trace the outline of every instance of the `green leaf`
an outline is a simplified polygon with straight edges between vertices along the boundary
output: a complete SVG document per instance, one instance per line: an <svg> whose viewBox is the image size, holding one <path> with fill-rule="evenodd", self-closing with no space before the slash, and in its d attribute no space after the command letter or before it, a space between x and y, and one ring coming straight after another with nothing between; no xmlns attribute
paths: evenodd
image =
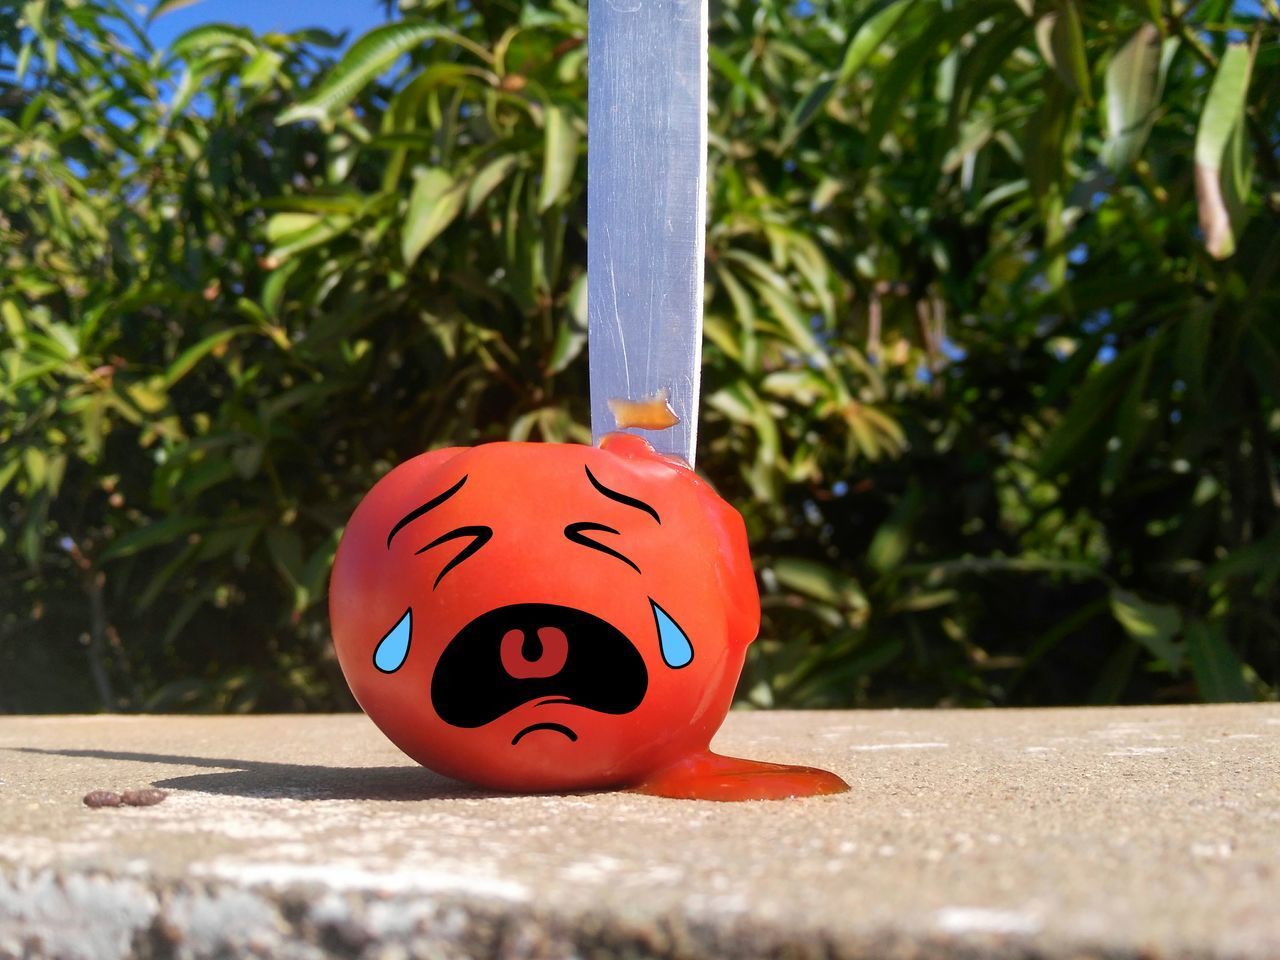
<svg viewBox="0 0 1280 960"><path fill-rule="evenodd" d="M323 596L343 530L339 529L332 532L326 541L321 543L308 559L303 572L303 578L299 584L295 594L295 611L301 611L311 602Z"/></svg>
<svg viewBox="0 0 1280 960"><path fill-rule="evenodd" d="M491 161L479 170L469 185L467 192L467 216L472 215L484 202L488 197L519 164L521 157L517 154L506 154Z"/></svg>
<svg viewBox="0 0 1280 960"><path fill-rule="evenodd" d="M146 21L148 24L159 17L171 12L194 5L201 0L158 0L148 14Z"/></svg>
<svg viewBox="0 0 1280 960"><path fill-rule="evenodd" d="M1148 22L1140 27L1119 50L1108 65L1105 84L1106 96L1107 139L1102 150L1102 161L1117 172L1130 166L1140 154L1155 121L1162 94L1164 78L1162 48L1159 30ZM1176 46L1176 39L1169 44Z"/></svg>
<svg viewBox="0 0 1280 960"><path fill-rule="evenodd" d="M1069 90L1080 95L1086 103L1091 103L1090 76L1081 23L1074 3L1067 0L1059 4L1059 9L1040 18L1035 27L1036 41L1042 55Z"/></svg>
<svg viewBox="0 0 1280 960"><path fill-rule="evenodd" d="M101 562L124 558L158 546L174 544L186 539L188 535L201 529L203 522L196 517L184 516L170 516L129 532L115 540L100 554Z"/></svg>
<svg viewBox="0 0 1280 960"><path fill-rule="evenodd" d="M14 67L14 76L20 83L26 78L34 48L33 42L29 40L22 45Z"/></svg>
<svg viewBox="0 0 1280 960"><path fill-rule="evenodd" d="M1195 182L1199 219L1206 249L1214 258L1225 259L1235 252L1237 238L1242 230L1251 177L1244 134L1246 99L1256 49L1244 44L1230 44L1223 54L1199 119L1195 148Z"/></svg>
<svg viewBox="0 0 1280 960"><path fill-rule="evenodd" d="M866 597L856 580L825 564L804 558L782 557L771 561L768 566L782 586L819 601L850 610L864 610L868 605Z"/></svg>
<svg viewBox="0 0 1280 960"><path fill-rule="evenodd" d="M837 83L836 79L826 78L817 83L798 104L787 120L779 145L779 151L785 151L793 145L800 132L805 128L826 102Z"/></svg>
<svg viewBox="0 0 1280 960"><path fill-rule="evenodd" d="M899 500L890 515L877 530L867 550L867 561L874 570L881 573L889 573L899 566L909 554L913 538L912 529L922 504L922 487L913 483Z"/></svg>
<svg viewBox="0 0 1280 960"><path fill-rule="evenodd" d="M22 465L22 461L18 458L14 457L4 464L0 466L0 493L2 493L14 477Z"/></svg>
<svg viewBox="0 0 1280 960"><path fill-rule="evenodd" d="M351 225L354 217L340 215L318 218L305 214L282 214L272 218L267 227L269 236L274 231L279 234L270 253L275 259L282 262L305 250L320 246L343 235ZM311 225L288 233L281 232L289 228L300 225L309 221Z"/></svg>
<svg viewBox="0 0 1280 960"><path fill-rule="evenodd" d="M736 106L749 97L753 108L762 112L769 109L768 98L764 91L745 74L738 64L733 61L720 46L714 44L709 47L708 54L709 64L712 69L719 72L733 85L734 92L732 101Z"/></svg>
<svg viewBox="0 0 1280 960"><path fill-rule="evenodd" d="M1268 591L1280 576L1280 527L1263 538L1234 550L1208 568L1203 575L1207 582L1219 582L1233 577L1248 581L1259 596Z"/></svg>
<svg viewBox="0 0 1280 960"><path fill-rule="evenodd" d="M274 527L266 532L266 540L270 554L278 569L290 585L296 587L305 580L305 568L301 538L291 528Z"/></svg>
<svg viewBox="0 0 1280 960"><path fill-rule="evenodd" d="M466 194L467 186L466 181L459 183L445 170L435 167L415 171L415 183L410 196L402 238L401 252L406 264L411 266L424 250L460 213Z"/></svg>
<svg viewBox="0 0 1280 960"><path fill-rule="evenodd" d="M1042 443L1038 469L1044 476L1052 477L1071 467L1078 468L1093 461L1085 459L1097 455L1095 451L1105 446L1112 434L1113 415L1128 387L1135 367L1145 362L1145 352L1141 344L1126 350L1109 364L1094 372L1077 392L1066 412Z"/></svg>
<svg viewBox="0 0 1280 960"><path fill-rule="evenodd" d="M1026 128L1025 161L1027 179L1035 199L1044 231L1041 266L1051 290L1060 292L1065 283L1067 265L1065 243L1063 180L1068 156L1071 152L1072 130L1076 107L1076 96L1064 85L1046 77L1043 84L1043 101L1031 116Z"/></svg>
<svg viewBox="0 0 1280 960"><path fill-rule="evenodd" d="M50 354L64 361L70 360L80 355L80 347L76 331L67 324L58 322L43 322L38 325L48 334L47 338L39 335L29 335L28 339L32 342L45 346Z"/></svg>
<svg viewBox="0 0 1280 960"><path fill-rule="evenodd" d="M1183 624L1176 606L1146 602L1131 592L1116 588L1111 591L1110 600L1112 614L1133 640L1144 647L1172 673L1178 672L1182 664L1183 649L1174 639Z"/></svg>
<svg viewBox="0 0 1280 960"><path fill-rule="evenodd" d="M1254 699L1244 676L1245 668L1243 663L1224 637L1222 624L1217 622L1194 621L1187 626L1187 658L1201 698L1207 702L1240 702Z"/></svg>
<svg viewBox="0 0 1280 960"><path fill-rule="evenodd" d="M259 49L253 33L246 28L224 23L211 23L195 27L185 32L175 39L168 50L172 55L189 58L191 55L204 53L217 48L233 47L249 56L255 55Z"/></svg>
<svg viewBox="0 0 1280 960"><path fill-rule="evenodd" d="M1052 195L1061 182L1067 133L1074 107L1071 96L1047 80L1043 98L1029 122L1025 159L1027 163L1027 180L1035 197L1042 202Z"/></svg>
<svg viewBox="0 0 1280 960"><path fill-rule="evenodd" d="M201 543L188 543L184 549L178 552L158 570L143 589L136 596L136 605L138 610L143 611L150 609L172 579L188 565L201 548Z"/></svg>
<svg viewBox="0 0 1280 960"><path fill-rule="evenodd" d="M846 83L867 63L917 0L893 0L882 5L857 28L847 47L836 79L840 83Z"/></svg>
<svg viewBox="0 0 1280 960"><path fill-rule="evenodd" d="M280 126L305 120L328 121L340 114L364 88L405 54L429 41L447 41L484 55L484 51L473 43L453 31L422 21L405 20L373 29L358 40L329 73L318 89L311 96L281 113L275 122Z"/></svg>
<svg viewBox="0 0 1280 960"><path fill-rule="evenodd" d="M1163 34L1164 28L1164 18L1161 8L1161 0L1128 0L1129 4L1138 14L1147 17Z"/></svg>
<svg viewBox="0 0 1280 960"><path fill-rule="evenodd" d="M1136 453L1142 445L1154 415L1148 402L1148 388L1153 362L1164 338L1158 334L1150 336L1144 341L1129 348L1140 354L1140 359L1117 409L1115 433L1108 445L1109 450L1101 471L1101 488L1105 496L1110 496L1124 479Z"/></svg>
<svg viewBox="0 0 1280 960"><path fill-rule="evenodd" d="M816 371L806 370L782 370L768 373L761 382L762 389L770 395L792 400L804 407L810 407L829 394L826 382Z"/></svg>
<svg viewBox="0 0 1280 960"><path fill-rule="evenodd" d="M242 84L247 88L259 88L268 86L275 80L285 58L273 49L262 49L253 55L243 69L240 79Z"/></svg>
<svg viewBox="0 0 1280 960"><path fill-rule="evenodd" d="M129 399L139 410L148 415L154 415L164 410L168 403L168 397L163 391L163 384L156 382L136 382L129 385L125 392Z"/></svg>
<svg viewBox="0 0 1280 960"><path fill-rule="evenodd" d="M37 447L30 446L23 449L23 459L28 482L35 488L43 487L47 478L48 468L48 458L43 450Z"/></svg>
<svg viewBox="0 0 1280 960"><path fill-rule="evenodd" d="M269 242L275 245L281 243L284 239L295 237L314 226L321 221L322 217L316 214L293 212L282 212L269 217L264 229L265 235Z"/></svg>
<svg viewBox="0 0 1280 960"><path fill-rule="evenodd" d="M579 137L571 116L564 107L553 105L545 110L545 142L542 178L537 211L546 212L564 196L572 182L577 165Z"/></svg>
<svg viewBox="0 0 1280 960"><path fill-rule="evenodd" d="M954 142L951 148L952 161L957 167L965 154L977 151L994 131L994 118L974 109L1006 63L1025 42L1028 26L1025 20L1010 16L979 37L960 59L953 85L954 92L948 99L947 137ZM971 113L978 114L970 120Z"/></svg>
<svg viewBox="0 0 1280 960"><path fill-rule="evenodd" d="M251 480L256 476L262 464L264 453L264 446L260 443L251 443L235 448L231 454L231 461L238 475L245 480Z"/></svg>
<svg viewBox="0 0 1280 960"><path fill-rule="evenodd" d="M1125 691L1135 667L1139 651L1138 645L1131 640L1126 640L1108 659L1100 672L1089 693L1087 702L1091 705L1112 705L1118 702Z"/></svg>
<svg viewBox="0 0 1280 960"><path fill-rule="evenodd" d="M868 119L868 141L877 148L894 119L900 115L901 107L918 75L953 47L963 37L988 17L1005 15L1007 8L1007 0L974 0L943 16L930 16L924 29L909 43L898 50L875 84L875 96Z"/></svg>
<svg viewBox="0 0 1280 960"><path fill-rule="evenodd" d="M164 373L162 383L164 389L168 390L184 377L205 357L241 333L253 329L243 325L225 329L206 337L181 353L169 366Z"/></svg>
<svg viewBox="0 0 1280 960"><path fill-rule="evenodd" d="M549 370L553 373L563 372L586 346L588 337L587 322L587 274L581 273L571 285L567 298L567 309L559 324L548 365Z"/></svg>

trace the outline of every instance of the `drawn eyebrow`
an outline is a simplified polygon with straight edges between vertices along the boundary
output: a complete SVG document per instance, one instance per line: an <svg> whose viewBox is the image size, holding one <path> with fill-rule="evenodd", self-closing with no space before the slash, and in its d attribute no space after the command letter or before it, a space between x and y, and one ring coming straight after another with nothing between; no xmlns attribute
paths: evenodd
<svg viewBox="0 0 1280 960"><path fill-rule="evenodd" d="M392 540L400 530L408 524L418 519L431 510L439 506L457 493L467 481L468 476L464 475L455 485L407 514L392 527L387 539L387 548L390 548Z"/></svg>
<svg viewBox="0 0 1280 960"><path fill-rule="evenodd" d="M654 520L661 524L661 518L653 507L643 501L608 488L597 479L588 467L584 467L587 476L594 488L605 497L620 503L640 510L652 516Z"/></svg>

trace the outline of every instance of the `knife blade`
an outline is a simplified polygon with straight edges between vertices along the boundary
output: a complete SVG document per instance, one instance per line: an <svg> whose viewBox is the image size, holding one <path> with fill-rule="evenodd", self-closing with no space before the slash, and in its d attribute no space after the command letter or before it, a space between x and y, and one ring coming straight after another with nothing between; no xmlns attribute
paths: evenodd
<svg viewBox="0 0 1280 960"><path fill-rule="evenodd" d="M643 436L659 450L694 462L700 385L706 200L708 0L590 0L588 15L588 347L593 441L621 428ZM662 431L620 426L610 401L661 403L663 397L678 421Z"/></svg>

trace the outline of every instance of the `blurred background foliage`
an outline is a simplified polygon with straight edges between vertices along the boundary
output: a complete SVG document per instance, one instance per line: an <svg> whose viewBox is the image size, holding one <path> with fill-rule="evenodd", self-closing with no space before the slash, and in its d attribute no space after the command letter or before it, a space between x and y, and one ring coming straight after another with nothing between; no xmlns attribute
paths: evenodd
<svg viewBox="0 0 1280 960"><path fill-rule="evenodd" d="M714 0L704 422L700 467L747 516L764 594L764 622L739 695L755 706L1058 704L1275 698L1280 678L1280 8L1222 0ZM0 710L297 710L351 705L328 646L324 583L342 525L361 494L392 465L427 448L500 439L588 440L585 350L585 6L565 0L405 0L363 37L265 33L210 22L155 50L133 9L108 0L0 0L0 676Z"/></svg>

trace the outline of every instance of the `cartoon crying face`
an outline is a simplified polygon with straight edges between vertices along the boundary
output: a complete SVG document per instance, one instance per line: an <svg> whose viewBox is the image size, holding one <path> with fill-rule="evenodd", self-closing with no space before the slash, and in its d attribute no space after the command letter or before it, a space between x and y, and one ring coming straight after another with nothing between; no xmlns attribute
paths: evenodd
<svg viewBox="0 0 1280 960"><path fill-rule="evenodd" d="M361 707L402 750L431 769L490 787L514 790L578 789L632 784L708 745L728 708L747 646L758 628L759 602L740 517L685 465L656 454L642 439L617 434L598 448L565 444L504 443L434 452L408 461L379 482L357 509L342 539L331 580L330 608L335 644L344 673Z"/></svg>

